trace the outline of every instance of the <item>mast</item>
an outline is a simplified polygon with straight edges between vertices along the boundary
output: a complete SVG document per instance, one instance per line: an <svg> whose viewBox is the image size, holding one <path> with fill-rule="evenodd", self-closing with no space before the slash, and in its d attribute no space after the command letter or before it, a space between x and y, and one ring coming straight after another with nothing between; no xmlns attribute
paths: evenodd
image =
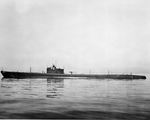
<svg viewBox="0 0 150 120"><path fill-rule="evenodd" d="M30 72L31 74L31 69L32 69L30 65Z"/></svg>

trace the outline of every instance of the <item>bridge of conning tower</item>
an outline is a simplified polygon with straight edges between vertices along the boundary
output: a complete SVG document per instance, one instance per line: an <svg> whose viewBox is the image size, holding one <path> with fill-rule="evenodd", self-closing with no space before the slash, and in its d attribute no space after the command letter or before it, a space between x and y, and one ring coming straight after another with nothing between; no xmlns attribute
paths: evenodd
<svg viewBox="0 0 150 120"><path fill-rule="evenodd" d="M51 73L64 74L64 69L58 68L57 69L55 65L51 66L53 67L47 67L47 73Z"/></svg>

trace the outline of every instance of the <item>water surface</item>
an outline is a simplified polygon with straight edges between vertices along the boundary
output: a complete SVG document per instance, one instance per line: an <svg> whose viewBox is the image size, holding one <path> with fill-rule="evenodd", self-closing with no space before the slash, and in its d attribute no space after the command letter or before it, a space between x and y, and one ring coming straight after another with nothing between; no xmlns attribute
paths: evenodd
<svg viewBox="0 0 150 120"><path fill-rule="evenodd" d="M6 118L8 119L13 118L17 119L18 118L30 118L28 119L35 118L64 118L62 119L70 118L68 119L74 118L78 118L82 119L83 118L87 119L88 118L111 119L120 120L125 119L130 120L141 120L150 119L150 79L148 78L145 80L116 80L100 79L102 80L94 79L79 79L74 79L2 79L0 82L0 118Z"/></svg>

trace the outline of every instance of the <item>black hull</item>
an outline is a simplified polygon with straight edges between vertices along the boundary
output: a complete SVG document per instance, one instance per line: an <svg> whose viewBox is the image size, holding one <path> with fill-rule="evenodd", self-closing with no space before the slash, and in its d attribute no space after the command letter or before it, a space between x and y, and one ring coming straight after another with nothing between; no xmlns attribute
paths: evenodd
<svg viewBox="0 0 150 120"><path fill-rule="evenodd" d="M89 78L104 79L146 79L146 76L136 75L130 75L114 74L107 74L105 75L101 74L103 75L93 74L59 74L43 73L37 73L23 72L19 72L5 71L1 71L2 74L4 78L15 78L19 79L32 78L75 78L73 77L82 78Z"/></svg>

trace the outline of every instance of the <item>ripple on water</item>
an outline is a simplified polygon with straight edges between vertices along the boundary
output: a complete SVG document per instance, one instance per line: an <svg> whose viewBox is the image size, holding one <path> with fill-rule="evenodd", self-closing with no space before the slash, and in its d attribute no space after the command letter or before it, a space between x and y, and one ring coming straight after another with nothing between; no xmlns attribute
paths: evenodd
<svg viewBox="0 0 150 120"><path fill-rule="evenodd" d="M150 118L150 81L146 80L145 81L141 80L137 81L106 80L84 79L63 79L59 80L51 79L45 80L47 79L25 79L21 80L2 80L0 83L0 107L1 105L0 112L0 118L16 118L14 119L26 118L30 119L35 118L65 118L63 119L72 118L78 118L111 119L119 120L123 119L130 120L128 119L135 120L142 120Z"/></svg>

